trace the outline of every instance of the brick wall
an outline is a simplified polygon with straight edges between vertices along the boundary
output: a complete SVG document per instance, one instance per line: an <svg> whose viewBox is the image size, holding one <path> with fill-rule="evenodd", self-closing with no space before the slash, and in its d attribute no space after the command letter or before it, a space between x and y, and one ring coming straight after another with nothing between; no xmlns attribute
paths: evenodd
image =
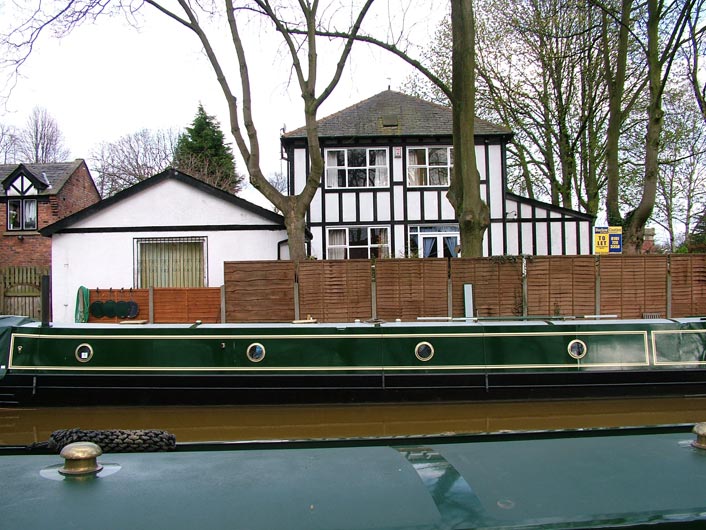
<svg viewBox="0 0 706 530"><path fill-rule="evenodd" d="M80 164L56 195L42 196L37 196L38 208L38 225L40 229L99 201L100 197L90 175L85 162ZM39 232L31 231L25 232L7 231L7 203L0 203L0 266L36 266L47 267L51 265L51 239L40 235Z"/></svg>

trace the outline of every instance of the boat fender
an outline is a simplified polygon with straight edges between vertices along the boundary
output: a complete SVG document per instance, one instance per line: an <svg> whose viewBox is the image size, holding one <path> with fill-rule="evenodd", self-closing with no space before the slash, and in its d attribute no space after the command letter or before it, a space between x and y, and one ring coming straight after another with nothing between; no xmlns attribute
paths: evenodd
<svg viewBox="0 0 706 530"><path fill-rule="evenodd" d="M99 446L103 452L155 452L172 451L176 449L176 436L166 431L160 430L84 430L75 428L54 431L50 436L47 446L49 450L59 453L65 446L75 442L91 442Z"/></svg>

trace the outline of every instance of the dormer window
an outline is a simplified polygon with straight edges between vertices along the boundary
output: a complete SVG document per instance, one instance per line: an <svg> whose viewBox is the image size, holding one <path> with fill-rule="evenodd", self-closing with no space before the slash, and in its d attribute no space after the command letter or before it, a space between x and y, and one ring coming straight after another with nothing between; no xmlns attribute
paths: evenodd
<svg viewBox="0 0 706 530"><path fill-rule="evenodd" d="M8 213L7 226L8 230L37 230L37 199L9 199L7 211Z"/></svg>

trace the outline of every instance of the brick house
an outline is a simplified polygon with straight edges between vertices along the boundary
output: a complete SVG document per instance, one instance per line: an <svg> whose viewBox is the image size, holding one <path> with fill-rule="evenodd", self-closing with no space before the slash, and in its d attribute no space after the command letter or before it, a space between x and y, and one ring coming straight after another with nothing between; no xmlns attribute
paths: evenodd
<svg viewBox="0 0 706 530"><path fill-rule="evenodd" d="M4 227L0 241L0 266L22 266L49 267L51 263L51 239L40 235L40 229L89 206L99 201L100 196L86 164L82 158L71 162L40 164L22 164L0 165L0 217L3 221Z"/></svg>

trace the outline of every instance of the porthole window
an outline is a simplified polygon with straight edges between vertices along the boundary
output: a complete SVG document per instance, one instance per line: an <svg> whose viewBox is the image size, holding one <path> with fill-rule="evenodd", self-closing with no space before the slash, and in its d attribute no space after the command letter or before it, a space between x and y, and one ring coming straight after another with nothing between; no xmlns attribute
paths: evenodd
<svg viewBox="0 0 706 530"><path fill-rule="evenodd" d="M259 343L252 343L247 349L246 355L250 361L255 363L260 362L265 358L266 351L263 345Z"/></svg>
<svg viewBox="0 0 706 530"><path fill-rule="evenodd" d="M576 339L571 341L568 345L567 349L570 356L575 359L581 359L586 356L587 350L587 345L581 340Z"/></svg>
<svg viewBox="0 0 706 530"><path fill-rule="evenodd" d="M433 357L434 353L434 349L432 345L428 342L421 342L416 345L415 350L415 355L419 360L424 362L429 361Z"/></svg>
<svg viewBox="0 0 706 530"><path fill-rule="evenodd" d="M93 354L93 350L90 344L83 343L78 346L75 351L75 356L77 360L82 363L88 363L92 358Z"/></svg>

